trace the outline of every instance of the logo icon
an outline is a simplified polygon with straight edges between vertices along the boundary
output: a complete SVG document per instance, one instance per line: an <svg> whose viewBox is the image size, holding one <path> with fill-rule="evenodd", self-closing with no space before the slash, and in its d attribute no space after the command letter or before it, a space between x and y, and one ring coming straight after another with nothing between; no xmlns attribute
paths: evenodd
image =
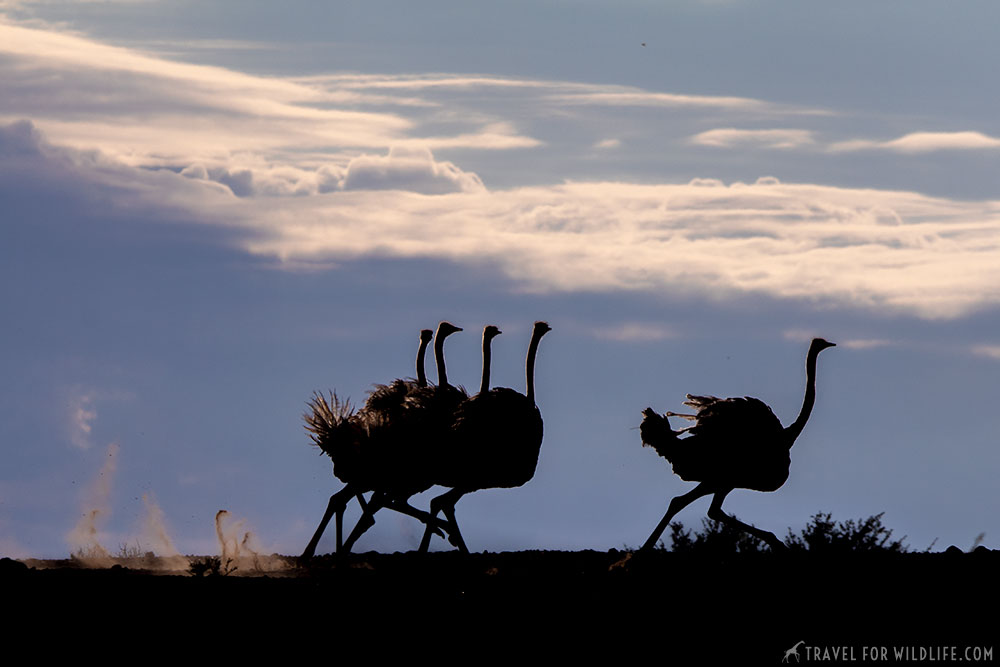
<svg viewBox="0 0 1000 667"><path fill-rule="evenodd" d="M789 658L793 655L798 663L801 660L798 651L798 647L805 643L803 641L799 641L790 649L786 650L783 658L782 663L790 662Z"/></svg>

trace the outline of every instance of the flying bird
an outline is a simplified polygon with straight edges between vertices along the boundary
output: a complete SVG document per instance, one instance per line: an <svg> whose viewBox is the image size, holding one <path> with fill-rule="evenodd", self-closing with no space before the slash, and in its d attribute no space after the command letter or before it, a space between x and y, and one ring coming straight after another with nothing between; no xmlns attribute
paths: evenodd
<svg viewBox="0 0 1000 667"><path fill-rule="evenodd" d="M706 495L714 494L707 516L762 539L775 550L784 546L774 534L744 523L722 511L721 506L726 496L736 488L770 492L779 489L789 477L790 449L806 424L815 403L817 357L821 351L836 344L817 338L812 340L806 359L806 390L800 413L794 422L787 427L783 427L770 408L760 400L749 397L720 399L713 396L695 396L688 394L685 404L697 410L693 416L668 412L662 417L649 408L644 411L640 431L643 445L652 447L672 464L673 472L683 480L700 482L694 489L671 500L666 513L642 547L641 552L651 550L674 516L691 502ZM668 419L672 415L695 421L693 426L677 431L671 430ZM690 434L686 437L678 437L685 431Z"/></svg>

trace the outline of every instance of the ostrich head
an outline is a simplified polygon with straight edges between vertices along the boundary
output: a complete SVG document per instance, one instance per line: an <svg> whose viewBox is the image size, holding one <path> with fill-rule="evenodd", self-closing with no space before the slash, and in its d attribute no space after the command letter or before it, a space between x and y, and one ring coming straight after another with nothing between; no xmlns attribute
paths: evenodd
<svg viewBox="0 0 1000 667"><path fill-rule="evenodd" d="M546 322L542 321L535 321L533 329L533 336L537 336L539 338L546 333L552 330L552 329Z"/></svg>
<svg viewBox="0 0 1000 667"><path fill-rule="evenodd" d="M437 331L437 336L438 340L442 340L453 333L463 331L463 329L452 324L446 321L442 321L439 325Z"/></svg>
<svg viewBox="0 0 1000 667"><path fill-rule="evenodd" d="M487 325L484 329L484 340L490 340L503 333L497 326L493 325Z"/></svg>
<svg viewBox="0 0 1000 667"><path fill-rule="evenodd" d="M821 351L827 348L836 346L836 344L832 342L827 341L821 338L814 338L811 343L810 349L810 353L818 354Z"/></svg>
<svg viewBox="0 0 1000 667"><path fill-rule="evenodd" d="M434 336L433 331L429 329L423 329L420 333L420 339L421 343L429 344Z"/></svg>

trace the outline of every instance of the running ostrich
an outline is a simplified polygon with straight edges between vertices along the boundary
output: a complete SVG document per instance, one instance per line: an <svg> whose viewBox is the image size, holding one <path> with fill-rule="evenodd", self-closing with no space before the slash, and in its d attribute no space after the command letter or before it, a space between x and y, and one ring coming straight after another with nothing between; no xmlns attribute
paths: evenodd
<svg viewBox="0 0 1000 667"><path fill-rule="evenodd" d="M455 515L455 504L465 494L482 489L520 487L534 476L543 437L543 419L535 402L534 383L534 365L539 341L551 328L546 322L535 322L526 358L526 396L508 388L489 389L490 359L490 342L499 331L492 334L488 326L483 339L483 372L480 392L457 407L446 447L442 451L443 456L436 466L435 483L453 488L430 501L430 511L432 518L442 511L446 517L449 540L464 554L469 551L461 535ZM432 530L425 530L419 551L426 552L429 546Z"/></svg>
<svg viewBox="0 0 1000 667"><path fill-rule="evenodd" d="M392 411L392 429L397 445L393 452L393 461L388 462L393 471L394 486L390 490L377 486L371 500L364 508L362 516L343 545L348 552L360 537L375 524L374 515L384 506L416 517L429 525L431 531L443 536L440 528L444 524L437 519L408 505L408 498L429 489L435 482L434 462L436 458L433 454L438 449L457 406L469 397L464 388L452 386L448 381L444 353L444 341L447 336L463 330L447 322L441 322L436 333L434 350L438 377L438 386L423 385L405 393L402 405Z"/></svg>
<svg viewBox="0 0 1000 667"><path fill-rule="evenodd" d="M711 519L721 521L764 540L773 549L783 549L783 545L774 534L744 523L722 511L721 507L726 495L737 488L771 492L781 487L789 477L790 449L806 424L815 402L816 361L821 351L836 344L817 338L812 340L806 359L806 390L800 413L791 425L783 427L770 408L760 400L750 397L721 399L711 396L695 396L688 394L685 404L697 410L695 416L668 412L662 417L649 408L644 411L640 432L643 445L652 447L672 464L673 472L683 480L700 482L692 491L672 499L664 516L639 551L650 551L674 516L691 502L706 495L715 494L707 514ZM694 425L676 432L671 429L668 420L669 415L696 421ZM678 438L683 431L690 431L689 438Z"/></svg>
<svg viewBox="0 0 1000 667"><path fill-rule="evenodd" d="M334 392L328 402L322 394L315 394L304 417L312 441L334 460L334 475L345 482L345 487L331 497L327 510L301 558L307 560L312 557L330 518L336 515L336 541L338 554L343 550L342 534L343 514L352 496L357 498L363 509L368 508L363 493L374 490L372 499L391 506L396 510L424 521L430 520L429 515L407 504L405 499L430 487L428 474L417 474L421 466L414 466L413 448L400 442L407 430L402 407L408 395L427 387L424 365L426 350L434 334L426 329L421 331L416 363L417 379L396 380L388 385L375 385L362 409L355 412L349 402L339 400ZM444 322L438 329L438 348L448 334L462 330ZM403 502L397 502L402 494Z"/></svg>

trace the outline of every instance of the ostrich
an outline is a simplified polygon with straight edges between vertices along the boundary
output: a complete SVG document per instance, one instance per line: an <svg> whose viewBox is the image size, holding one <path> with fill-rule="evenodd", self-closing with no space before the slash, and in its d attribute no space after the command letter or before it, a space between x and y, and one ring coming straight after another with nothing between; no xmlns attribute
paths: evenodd
<svg viewBox="0 0 1000 667"><path fill-rule="evenodd" d="M405 401L406 394L428 385L425 372L425 361L426 349L435 334L429 329L423 329L420 333L420 340L416 362L416 370L417 376L415 380L411 378L395 380L388 385L376 384L369 394L363 409L385 415L387 419L398 415Z"/></svg>
<svg viewBox="0 0 1000 667"><path fill-rule="evenodd" d="M371 501L365 506L361 517L344 544L344 549L349 552L356 541L375 523L374 514L384 506L432 523L431 531L441 535L438 520L410 506L407 501L411 496L425 491L434 484L431 452L440 446L440 441L456 407L468 397L465 389L448 384L444 353L444 342L446 337L463 329L443 321L439 325L435 338L434 351L438 377L438 386L428 386L426 382L405 392L396 392L403 400L397 405L394 401L391 409L383 415L392 430L394 443L384 467L391 470L391 484L377 485Z"/></svg>
<svg viewBox="0 0 1000 667"><path fill-rule="evenodd" d="M491 335L489 328L483 334L483 372L480 392L457 407L443 456L436 470L436 483L453 488L430 501L430 511L432 518L442 511L448 521L449 540L464 553L468 551L459 529L455 515L455 504L465 494L482 489L519 487L533 478L543 437L543 421L535 400L533 375L537 348L542 336L552 329L544 322L535 322L526 358L526 396L508 388L489 389L490 341L499 331ZM427 552L432 532L426 529L420 547L421 552Z"/></svg>
<svg viewBox="0 0 1000 667"><path fill-rule="evenodd" d="M784 428L769 407L758 399L749 397L720 399L712 396L695 396L688 394L685 404L697 410L696 415L684 415L668 412L662 417L649 408L644 411L640 432L643 445L652 447L672 464L673 472L683 480L700 482L692 491L672 499L664 516L639 552L651 550L673 517L691 502L706 495L715 494L707 513L709 517L754 535L776 549L785 547L774 534L744 523L722 511L721 506L726 496L736 488L770 492L779 489L787 480L790 464L790 449L805 426L815 402L816 361L821 351L836 344L817 338L812 340L806 359L806 390L800 413L791 425ZM668 420L669 415L696 421L695 425L676 432L671 429ZM677 436L684 431L690 431L690 436L682 439Z"/></svg>
<svg viewBox="0 0 1000 667"><path fill-rule="evenodd" d="M362 493L372 490L387 489L398 491L401 480L400 467L407 468L406 452L399 452L399 430L403 428L401 416L402 406L408 394L426 387L427 383L424 368L425 353L434 333L426 329L421 331L416 363L417 379L396 380L388 385L378 385L371 391L364 407L355 413L349 402L341 402L334 392L328 402L322 394L315 394L309 405L311 409L304 416L312 441L334 460L334 475L345 482L345 487L331 497L328 507L315 533L301 556L305 560L311 558L331 517L336 515L337 551L341 553L343 513L352 496L357 497L363 509L368 506ZM429 520L429 515L403 503L395 504L393 508L422 520Z"/></svg>

